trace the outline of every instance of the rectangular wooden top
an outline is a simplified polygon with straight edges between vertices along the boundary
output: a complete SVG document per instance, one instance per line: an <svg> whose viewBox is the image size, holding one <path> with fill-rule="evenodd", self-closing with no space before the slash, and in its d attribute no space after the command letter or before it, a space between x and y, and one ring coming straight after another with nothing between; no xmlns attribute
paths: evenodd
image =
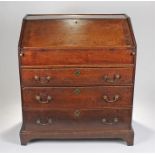
<svg viewBox="0 0 155 155"><path fill-rule="evenodd" d="M28 15L24 18L23 23L20 39L19 46L20 49L65 49L71 48L72 49L80 49L85 48L83 49L98 48L135 48L136 46L131 26L128 16L121 14L112 15L110 14L77 14L79 15L72 14L68 15L60 14L50 14L48 15Z"/></svg>

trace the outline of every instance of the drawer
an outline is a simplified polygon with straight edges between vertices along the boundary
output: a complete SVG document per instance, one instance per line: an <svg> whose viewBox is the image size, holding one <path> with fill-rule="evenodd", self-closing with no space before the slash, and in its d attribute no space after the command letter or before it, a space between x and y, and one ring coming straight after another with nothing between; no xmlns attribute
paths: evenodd
<svg viewBox="0 0 155 155"><path fill-rule="evenodd" d="M34 87L29 88L27 87L23 88L23 104L24 108L42 108L40 109L47 108L69 108L73 107L80 108L80 107L85 108L90 108L99 107L97 108L106 107L131 107L132 105L132 91L133 87L129 86L98 86L94 87L51 87L42 88L44 87L32 88Z"/></svg>
<svg viewBox="0 0 155 155"><path fill-rule="evenodd" d="M47 69L23 69L21 70L22 84L24 86L72 86L80 86L99 85L131 85L133 82L133 70L132 66L127 68L67 68Z"/></svg>
<svg viewBox="0 0 155 155"><path fill-rule="evenodd" d="M38 130L67 130L71 129L78 130L88 130L107 129L123 129L130 128L131 118L131 110L129 109L121 109L123 110L117 109L108 109L100 110L92 109L94 110L76 109L72 109L62 110L56 109L58 110L38 111L24 111L24 114L25 118L24 118L26 130L33 130L31 129Z"/></svg>
<svg viewBox="0 0 155 155"><path fill-rule="evenodd" d="M124 50L118 49L120 50L110 49L112 50L107 49L103 50L79 50L77 49L73 50L67 49L69 50L38 50L40 51L34 50L28 50L22 51L21 58L21 65L24 66L31 66L58 65L86 65L84 64L91 65L98 64L102 65L113 64L133 64L134 62L134 56L132 50Z"/></svg>

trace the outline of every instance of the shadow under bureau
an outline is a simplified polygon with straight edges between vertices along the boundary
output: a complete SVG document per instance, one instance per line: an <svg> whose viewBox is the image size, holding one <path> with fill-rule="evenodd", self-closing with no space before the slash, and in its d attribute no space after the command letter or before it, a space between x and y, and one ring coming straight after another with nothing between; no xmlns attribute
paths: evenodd
<svg viewBox="0 0 155 155"><path fill-rule="evenodd" d="M37 139L83 139L120 138L126 141L128 145L133 145L134 133L132 127L132 113L136 56L136 44L129 16L122 14L111 15L101 14L85 14L77 15L73 14L69 15L57 14L49 15L27 15L23 20L22 28L19 43L19 64L22 104L23 124L20 132L21 144L26 145L30 140Z"/></svg>

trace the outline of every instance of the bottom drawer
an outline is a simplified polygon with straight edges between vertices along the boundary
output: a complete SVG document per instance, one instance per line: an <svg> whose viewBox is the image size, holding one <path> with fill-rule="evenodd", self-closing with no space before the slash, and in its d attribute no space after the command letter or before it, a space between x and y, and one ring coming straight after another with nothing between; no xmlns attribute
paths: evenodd
<svg viewBox="0 0 155 155"><path fill-rule="evenodd" d="M125 129L130 128L131 124L131 116L132 110L130 109L116 109L92 110L86 110L82 109L78 110L79 109L64 110L60 109L62 110L39 111L24 111L24 119L25 129L28 130L73 130L80 129L80 130L101 129Z"/></svg>

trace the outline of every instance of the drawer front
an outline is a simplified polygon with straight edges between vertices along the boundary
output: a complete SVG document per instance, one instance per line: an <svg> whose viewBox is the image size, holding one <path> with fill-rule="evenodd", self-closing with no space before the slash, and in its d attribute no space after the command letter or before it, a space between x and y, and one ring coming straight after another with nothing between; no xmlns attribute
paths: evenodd
<svg viewBox="0 0 155 155"><path fill-rule="evenodd" d="M24 53L19 55L21 55L21 65L26 66L54 65L86 65L84 64L90 65L99 64L103 65L110 64L133 64L134 62L134 55L131 54L134 53L130 50L117 50L119 51L113 50L92 50L94 51L86 50L82 50L84 51L78 50L54 50L48 51L50 50L40 51L29 51L31 50L23 52Z"/></svg>
<svg viewBox="0 0 155 155"><path fill-rule="evenodd" d="M100 108L105 107L111 107L109 106L116 107L131 107L132 105L132 87L130 86L100 86L96 87L65 87L39 88L23 88L23 106L26 108L69 108L74 107L79 108L77 107L87 108L91 108L96 107Z"/></svg>
<svg viewBox="0 0 155 155"><path fill-rule="evenodd" d="M65 110L60 110L40 111L24 111L24 115L25 117L24 121L26 121L26 130L33 130L31 129L38 130L70 130L80 130L78 129L85 130L108 129L123 129L130 128L131 118L131 110L129 109L121 109L123 110L117 109L112 109L96 110L72 109L70 109Z"/></svg>
<svg viewBox="0 0 155 155"><path fill-rule="evenodd" d="M133 73L133 68L131 67L129 68L67 68L47 69L23 69L21 70L22 84L24 86L80 86L99 85L131 85L133 82L133 77L132 79Z"/></svg>

